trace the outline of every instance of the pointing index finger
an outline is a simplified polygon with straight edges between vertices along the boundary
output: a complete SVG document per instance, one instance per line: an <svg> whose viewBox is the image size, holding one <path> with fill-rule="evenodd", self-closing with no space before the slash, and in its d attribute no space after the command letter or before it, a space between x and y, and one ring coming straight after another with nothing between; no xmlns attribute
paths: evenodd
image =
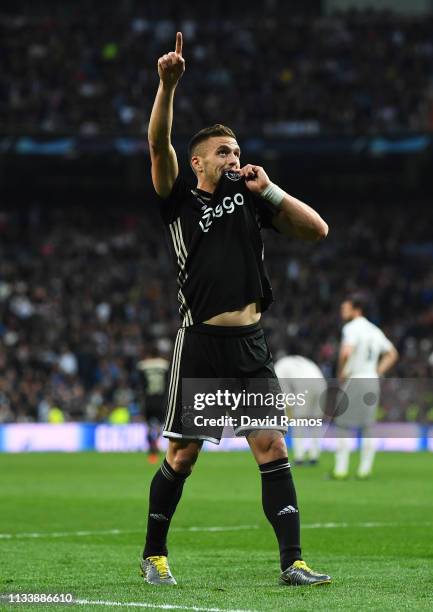
<svg viewBox="0 0 433 612"><path fill-rule="evenodd" d="M177 32L176 37L176 43L175 52L181 56L182 56L182 51L183 39L182 34L181 32Z"/></svg>

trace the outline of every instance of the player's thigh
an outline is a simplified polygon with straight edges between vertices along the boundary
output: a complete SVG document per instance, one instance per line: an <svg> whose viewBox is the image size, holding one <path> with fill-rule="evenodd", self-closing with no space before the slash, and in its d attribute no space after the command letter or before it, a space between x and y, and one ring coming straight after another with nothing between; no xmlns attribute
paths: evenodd
<svg viewBox="0 0 433 612"><path fill-rule="evenodd" d="M204 441L198 440L177 439L169 438L168 447L166 457L169 464L175 471L182 472L187 472L191 470L197 460Z"/></svg>
<svg viewBox="0 0 433 612"><path fill-rule="evenodd" d="M262 462L264 455L279 458L287 452L282 434L286 433L287 429L283 398L283 394L274 368L272 356L267 343L263 329L257 325L251 329L232 338L226 343L226 371L229 377L235 381L234 385L239 385L241 392L241 403L231 415L237 419L234 429L236 436L246 436L248 440L252 439L251 448L256 459L260 457Z"/></svg>
<svg viewBox="0 0 433 612"><path fill-rule="evenodd" d="M243 391L247 393L252 401L247 404L246 408L271 406L276 404L278 400L282 401L282 393L280 384L275 372L272 355L268 346L263 329L260 327L247 335L231 338L226 347L226 371L229 377L238 381ZM284 402L281 406L281 412L284 412ZM270 396L274 396L274 402Z"/></svg>
<svg viewBox="0 0 433 612"><path fill-rule="evenodd" d="M170 372L167 394L164 429L164 437L179 438L193 440L202 438L211 439L202 432L203 436L188 425L190 420L190 415L186 413L189 406L194 404L195 395L215 377L215 353L211 337L205 334L196 333L189 329L181 328L177 334Z"/></svg>

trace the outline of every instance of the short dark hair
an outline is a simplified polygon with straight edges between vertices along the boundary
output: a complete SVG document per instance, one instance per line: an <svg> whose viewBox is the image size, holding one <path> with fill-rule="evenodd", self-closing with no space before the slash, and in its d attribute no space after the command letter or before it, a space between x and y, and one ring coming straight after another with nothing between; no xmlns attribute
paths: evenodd
<svg viewBox="0 0 433 612"><path fill-rule="evenodd" d="M350 301L353 307L360 310L364 313L366 311L368 304L367 296L364 294L360 292L356 292L349 294L345 300Z"/></svg>
<svg viewBox="0 0 433 612"><path fill-rule="evenodd" d="M189 159L191 159L196 148L200 143L212 137L219 136L227 136L236 139L235 133L228 127L222 124L216 124L209 127L204 128L194 135L191 139L189 143L188 148Z"/></svg>

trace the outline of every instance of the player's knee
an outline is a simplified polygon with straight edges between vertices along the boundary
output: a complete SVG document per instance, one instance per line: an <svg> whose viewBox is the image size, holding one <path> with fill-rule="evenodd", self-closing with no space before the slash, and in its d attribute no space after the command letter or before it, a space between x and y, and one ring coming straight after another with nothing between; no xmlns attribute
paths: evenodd
<svg viewBox="0 0 433 612"><path fill-rule="evenodd" d="M187 474L190 474L198 458L201 446L190 444L185 447L178 447L173 445L169 450L167 457L168 462L175 472Z"/></svg>
<svg viewBox="0 0 433 612"><path fill-rule="evenodd" d="M172 467L176 472L188 474L192 471L193 467L197 460L198 452L196 456L195 454L178 453L173 459L171 463Z"/></svg>
<svg viewBox="0 0 433 612"><path fill-rule="evenodd" d="M284 437L280 436L278 437L274 437L270 439L267 452L272 455L272 459L269 460L275 460L287 457L287 449Z"/></svg>
<svg viewBox="0 0 433 612"><path fill-rule="evenodd" d="M287 449L284 437L279 432L260 432L260 434L256 436L252 435L249 440L255 455L259 462L270 461L286 458L287 456Z"/></svg>

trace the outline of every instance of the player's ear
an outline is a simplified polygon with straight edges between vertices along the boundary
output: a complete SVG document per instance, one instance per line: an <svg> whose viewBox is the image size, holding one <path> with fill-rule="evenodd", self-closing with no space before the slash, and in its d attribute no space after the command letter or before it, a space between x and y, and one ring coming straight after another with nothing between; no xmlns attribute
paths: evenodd
<svg viewBox="0 0 433 612"><path fill-rule="evenodd" d="M191 166L195 174L198 175L202 170L203 169L200 157L198 155L194 155L191 159Z"/></svg>

